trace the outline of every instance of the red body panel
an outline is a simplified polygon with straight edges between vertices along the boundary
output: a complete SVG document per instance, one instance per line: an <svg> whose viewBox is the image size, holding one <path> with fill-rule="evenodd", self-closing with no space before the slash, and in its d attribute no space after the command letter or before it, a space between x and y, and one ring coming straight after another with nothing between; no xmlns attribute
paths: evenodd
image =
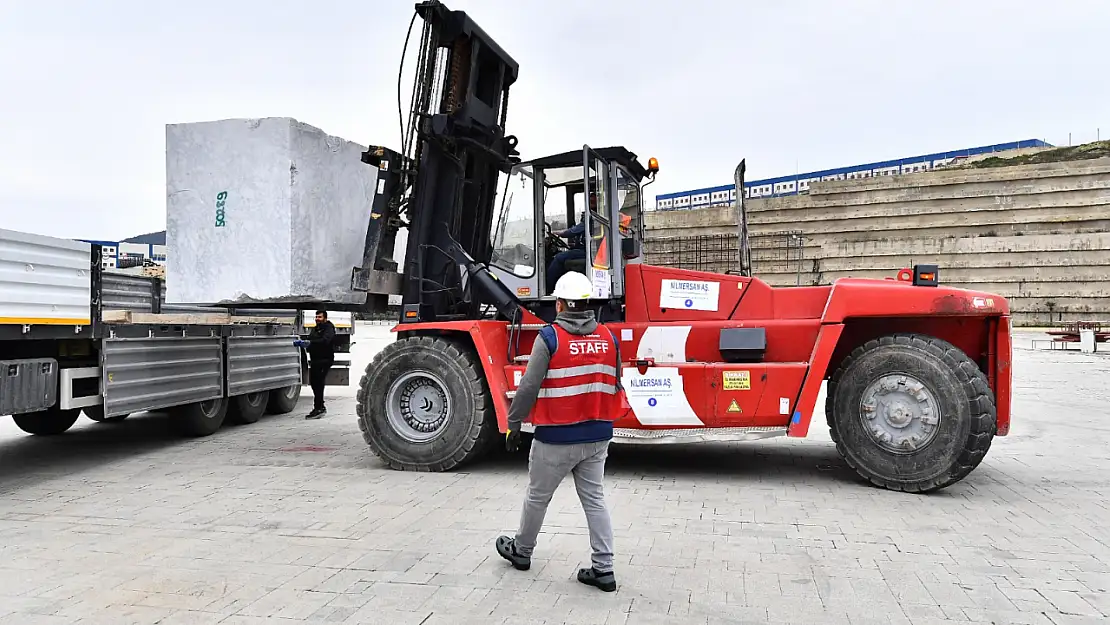
<svg viewBox="0 0 1110 625"><path fill-rule="evenodd" d="M616 422L616 427L654 429L696 427L782 426L790 436L806 436L823 382L849 352L870 339L896 332L922 332L945 340L966 352L986 372L996 396L999 436L1008 433L1010 420L1011 348L1008 302L996 295L942 287L918 287L900 280L840 279L830 286L773 289L760 279L641 265L626 266L625 323L605 323L617 335L625 365L622 377L634 411ZM482 362L501 430L506 429L508 404L505 393L516 388L514 376L526 367L509 362L507 324L498 320L398 325L397 332L468 334ZM726 364L718 348L721 329L740 327L764 327L768 346L761 363ZM522 330L516 355L529 354L538 331ZM524 323L543 323L527 312ZM652 362L652 366L632 366L633 361Z"/></svg>
<svg viewBox="0 0 1110 625"><path fill-rule="evenodd" d="M831 372L829 365L844 328L840 323L823 325L810 361L810 369L788 428L788 436L797 437L805 437L808 432L822 384Z"/></svg>

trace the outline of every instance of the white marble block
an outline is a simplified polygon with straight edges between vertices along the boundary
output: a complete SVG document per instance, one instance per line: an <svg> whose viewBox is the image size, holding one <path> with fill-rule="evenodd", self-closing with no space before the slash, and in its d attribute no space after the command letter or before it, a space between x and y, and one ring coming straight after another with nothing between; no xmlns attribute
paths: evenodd
<svg viewBox="0 0 1110 625"><path fill-rule="evenodd" d="M167 125L167 247L172 263L167 263L167 303L292 302L326 302L361 303L366 295L350 290L351 269L361 264L365 237L376 187L377 169L359 160L364 147L290 118L229 119L225 120Z"/></svg>

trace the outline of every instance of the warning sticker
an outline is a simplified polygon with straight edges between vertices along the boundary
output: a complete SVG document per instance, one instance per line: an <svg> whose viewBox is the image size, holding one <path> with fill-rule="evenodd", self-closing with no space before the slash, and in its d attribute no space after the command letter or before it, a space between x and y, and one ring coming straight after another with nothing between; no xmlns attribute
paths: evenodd
<svg viewBox="0 0 1110 625"><path fill-rule="evenodd" d="M523 371L519 370L515 370L513 377L513 386L519 386L523 375Z"/></svg>
<svg viewBox="0 0 1110 625"><path fill-rule="evenodd" d="M750 390L750 371L725 371L723 374L723 390Z"/></svg>
<svg viewBox="0 0 1110 625"><path fill-rule="evenodd" d="M518 297L531 297L531 287L519 287L515 290Z"/></svg>
<svg viewBox="0 0 1110 625"><path fill-rule="evenodd" d="M719 306L720 283L713 282L664 279L661 286L659 307L668 308L709 311L717 311Z"/></svg>
<svg viewBox="0 0 1110 625"><path fill-rule="evenodd" d="M738 413L742 412L740 407L737 401L734 398L730 403L727 409L727 412L732 413Z"/></svg>

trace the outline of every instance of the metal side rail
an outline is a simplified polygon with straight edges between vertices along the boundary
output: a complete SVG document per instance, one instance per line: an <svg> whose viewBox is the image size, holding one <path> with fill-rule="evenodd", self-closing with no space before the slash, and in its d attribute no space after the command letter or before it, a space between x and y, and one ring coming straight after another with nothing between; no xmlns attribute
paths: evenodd
<svg viewBox="0 0 1110 625"><path fill-rule="evenodd" d="M613 442L635 444L671 444L713 442L741 442L758 440L786 435L787 427L761 427L693 428L661 429L654 430L614 428Z"/></svg>

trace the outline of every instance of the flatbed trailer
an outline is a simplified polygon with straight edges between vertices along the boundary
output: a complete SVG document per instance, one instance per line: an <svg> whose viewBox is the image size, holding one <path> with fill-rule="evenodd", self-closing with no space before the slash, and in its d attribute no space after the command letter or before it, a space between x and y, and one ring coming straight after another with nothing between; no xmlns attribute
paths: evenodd
<svg viewBox="0 0 1110 625"><path fill-rule="evenodd" d="M210 306L167 304L165 282L159 278L112 272L102 264L100 245L0 229L0 415L12 415L19 428L34 435L60 434L72 427L82 412L93 421L114 421L142 411L168 411L173 426L184 435L203 436L216 432L224 422L252 423L266 413L288 413L294 409L307 378L305 353L292 342L308 333L297 310L229 309ZM348 352L353 324L337 332L337 352ZM347 384L346 363L339 359L328 384Z"/></svg>

